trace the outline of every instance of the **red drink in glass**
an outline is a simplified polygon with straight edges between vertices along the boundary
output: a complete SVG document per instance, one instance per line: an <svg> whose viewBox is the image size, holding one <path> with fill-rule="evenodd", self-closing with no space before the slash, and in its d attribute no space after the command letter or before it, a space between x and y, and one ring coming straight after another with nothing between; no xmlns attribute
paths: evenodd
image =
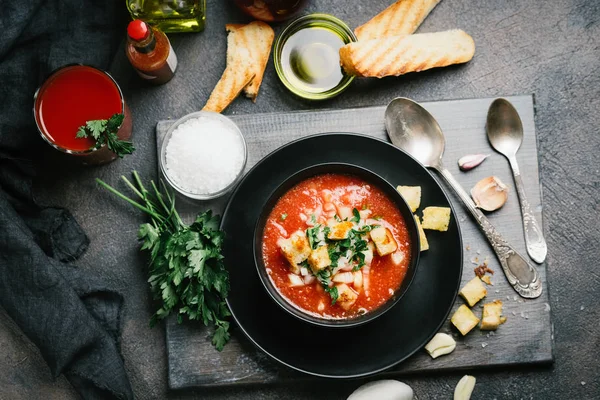
<svg viewBox="0 0 600 400"><path fill-rule="evenodd" d="M76 138L78 128L91 120L109 119L114 114L123 113L125 118L117 134L120 139L129 140L132 132L132 122L129 110L125 103L123 95L116 81L107 73L93 67L82 65L67 65L53 72L37 91L34 97L34 115L38 129L42 137L55 148L65 153L80 157L81 161L85 164L101 164L114 160L117 156L105 146L95 149L95 141L91 138Z"/></svg>

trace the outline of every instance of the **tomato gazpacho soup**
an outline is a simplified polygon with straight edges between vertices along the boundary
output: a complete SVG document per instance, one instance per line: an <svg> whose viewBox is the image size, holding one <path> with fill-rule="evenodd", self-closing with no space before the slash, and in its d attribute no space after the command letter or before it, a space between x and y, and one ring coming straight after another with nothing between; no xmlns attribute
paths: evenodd
<svg viewBox="0 0 600 400"><path fill-rule="evenodd" d="M290 189L279 199L267 218L262 239L262 256L268 276L281 295L293 306L313 316L330 319L343 319L352 318L376 309L392 297L403 281L410 263L411 243L405 220L394 203L383 191L359 177L342 174L323 174L306 179Z"/></svg>

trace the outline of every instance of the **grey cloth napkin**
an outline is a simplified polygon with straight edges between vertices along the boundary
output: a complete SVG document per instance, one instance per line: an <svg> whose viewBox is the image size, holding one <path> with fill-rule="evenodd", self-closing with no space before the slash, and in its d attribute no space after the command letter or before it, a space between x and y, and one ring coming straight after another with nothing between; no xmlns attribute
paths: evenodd
<svg viewBox="0 0 600 400"><path fill-rule="evenodd" d="M38 136L32 114L34 91L52 70L69 63L84 63L104 68L108 66L125 32L126 20L125 1L87 0L3 0L0 21L0 96L2 103L0 110L0 304L39 349L55 377L62 373L84 399L132 399L133 395L119 348L120 320L123 298L119 293L105 286L101 278L64 263L77 259L87 248L89 240L68 211L57 207L40 208L33 200L31 183L36 169L34 161L42 156L46 146Z"/></svg>

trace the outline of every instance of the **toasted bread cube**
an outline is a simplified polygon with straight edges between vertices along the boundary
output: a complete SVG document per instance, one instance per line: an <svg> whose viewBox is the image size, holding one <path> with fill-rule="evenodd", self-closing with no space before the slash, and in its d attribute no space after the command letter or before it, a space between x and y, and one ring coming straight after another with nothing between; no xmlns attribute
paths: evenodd
<svg viewBox="0 0 600 400"><path fill-rule="evenodd" d="M309 256L311 252L311 248L304 232L299 230L293 233L289 239L281 238L276 242L282 253L289 263L291 272L298 274L300 273L300 269L299 264L306 260Z"/></svg>
<svg viewBox="0 0 600 400"><path fill-rule="evenodd" d="M447 231L449 226L451 210L447 207L428 207L423 210L423 218L422 225L423 229L435 230L442 231Z"/></svg>
<svg viewBox="0 0 600 400"><path fill-rule="evenodd" d="M358 294L347 285L343 283L336 286L338 291L338 298L335 304L339 304L343 309L347 310L351 308L358 298Z"/></svg>
<svg viewBox="0 0 600 400"><path fill-rule="evenodd" d="M413 213L419 208L421 200L421 186L397 186L397 190L402 196L409 206Z"/></svg>
<svg viewBox="0 0 600 400"><path fill-rule="evenodd" d="M491 281L491 279L489 275L483 275L485 276L481 277L481 280L487 284L488 285L493 285Z"/></svg>
<svg viewBox="0 0 600 400"><path fill-rule="evenodd" d="M390 230L381 226L379 226L371 230L370 234L371 238L375 244L379 256L384 256L392 253L397 250L397 244Z"/></svg>
<svg viewBox="0 0 600 400"><path fill-rule="evenodd" d="M487 295L487 290L481 281L479 277L475 277L464 286L459 293L464 299L471 308L480 300Z"/></svg>
<svg viewBox="0 0 600 400"><path fill-rule="evenodd" d="M429 249L429 246L427 238L420 222L419 216L415 215L414 216L419 236L420 245L420 249L421 251L425 251Z"/></svg>
<svg viewBox="0 0 600 400"><path fill-rule="evenodd" d="M491 303L484 304L483 309L483 314L480 329L483 330L496 330L500 324L506 321L506 317L502 321L502 310L503 304L501 300L497 300Z"/></svg>
<svg viewBox="0 0 600 400"><path fill-rule="evenodd" d="M321 246L311 252L308 258L308 263L315 274L319 271L329 266L331 262L329 255L327 246Z"/></svg>
<svg viewBox="0 0 600 400"><path fill-rule="evenodd" d="M349 221L344 221L337 224L332 227L328 236L329 240L340 240L348 238L349 233L353 227L353 223Z"/></svg>
<svg viewBox="0 0 600 400"><path fill-rule="evenodd" d="M470 332L480 321L467 306L463 304L456 311L451 318L452 323L461 333L464 336Z"/></svg>

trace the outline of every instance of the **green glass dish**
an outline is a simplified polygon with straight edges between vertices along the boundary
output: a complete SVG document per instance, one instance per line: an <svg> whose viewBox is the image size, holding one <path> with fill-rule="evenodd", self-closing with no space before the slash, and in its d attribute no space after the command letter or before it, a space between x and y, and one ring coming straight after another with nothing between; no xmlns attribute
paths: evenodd
<svg viewBox="0 0 600 400"><path fill-rule="evenodd" d="M282 83L293 93L302 98L312 100L325 100L336 96L345 90L353 80L354 76L346 75L340 66L339 55L339 47L358 40L350 28L341 20L329 14L310 14L296 19L287 26L276 39L273 52L275 68Z"/></svg>

